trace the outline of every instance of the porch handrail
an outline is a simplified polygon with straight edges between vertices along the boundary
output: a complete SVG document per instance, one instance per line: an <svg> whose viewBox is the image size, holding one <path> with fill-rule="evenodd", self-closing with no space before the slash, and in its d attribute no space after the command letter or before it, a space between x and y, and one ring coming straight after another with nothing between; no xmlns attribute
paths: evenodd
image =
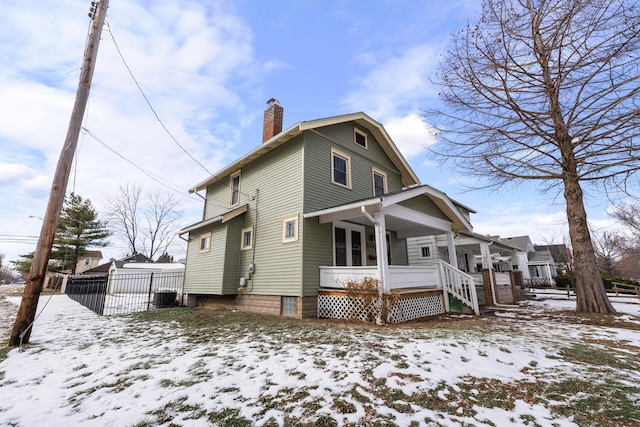
<svg viewBox="0 0 640 427"><path fill-rule="evenodd" d="M458 269L444 261L438 260L441 284L442 284L446 306L448 312L448 293L461 300L465 304L473 309L476 316L480 314L474 279L468 274Z"/></svg>

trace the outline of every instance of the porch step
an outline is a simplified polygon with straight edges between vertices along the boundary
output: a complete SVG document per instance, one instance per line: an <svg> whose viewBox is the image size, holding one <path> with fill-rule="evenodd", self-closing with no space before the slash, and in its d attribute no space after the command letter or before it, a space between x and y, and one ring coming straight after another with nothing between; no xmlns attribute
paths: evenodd
<svg viewBox="0 0 640 427"><path fill-rule="evenodd" d="M483 306L481 307L480 308L480 316L493 316L497 310L497 308L492 306Z"/></svg>

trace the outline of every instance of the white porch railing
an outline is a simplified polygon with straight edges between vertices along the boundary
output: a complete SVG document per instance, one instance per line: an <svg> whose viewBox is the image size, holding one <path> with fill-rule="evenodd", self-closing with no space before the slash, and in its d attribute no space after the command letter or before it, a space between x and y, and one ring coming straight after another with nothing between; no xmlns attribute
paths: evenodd
<svg viewBox="0 0 640 427"><path fill-rule="evenodd" d="M437 289L441 288L438 278L438 268L436 264L431 266L389 266L389 276L387 279L386 287L391 290L409 288L426 288ZM320 266L320 287L325 288L344 289L349 281L357 281L367 277L378 278L378 272L377 267L373 266L367 267L342 267Z"/></svg>
<svg viewBox="0 0 640 427"><path fill-rule="evenodd" d="M438 262L428 266L389 266L389 275L387 279L386 288L391 290L413 288L443 289L444 294L444 302L447 313L449 311L447 294L450 293L464 304L472 308L475 314L479 316L479 307L474 280L470 275L463 272L443 261L439 260ZM321 288L338 289L345 289L349 281L359 281L366 277L378 278L378 271L376 266L362 267L344 267L320 266L320 284Z"/></svg>
<svg viewBox="0 0 640 427"><path fill-rule="evenodd" d="M466 305L472 308L476 315L480 314L474 279L470 275L463 272L442 260L438 260L438 265L440 273L441 284L445 293L445 298L446 310L449 311L447 293L451 293L455 297L462 301Z"/></svg>

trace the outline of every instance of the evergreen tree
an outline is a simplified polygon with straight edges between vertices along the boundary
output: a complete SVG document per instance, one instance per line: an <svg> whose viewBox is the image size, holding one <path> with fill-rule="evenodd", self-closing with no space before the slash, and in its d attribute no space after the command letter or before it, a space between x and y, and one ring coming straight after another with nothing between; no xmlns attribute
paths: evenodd
<svg viewBox="0 0 640 427"><path fill-rule="evenodd" d="M105 239L111 234L105 222L98 220L97 212L89 200L71 193L65 200L58 226L53 247L51 258L57 260L61 269L75 272L78 259L86 253L88 247L103 247L109 244Z"/></svg>

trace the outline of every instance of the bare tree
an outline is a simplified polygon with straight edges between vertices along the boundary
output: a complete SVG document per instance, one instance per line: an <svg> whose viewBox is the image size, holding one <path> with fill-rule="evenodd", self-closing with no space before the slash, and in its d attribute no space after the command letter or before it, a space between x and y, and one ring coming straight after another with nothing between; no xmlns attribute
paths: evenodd
<svg viewBox="0 0 640 427"><path fill-rule="evenodd" d="M592 238L597 262L600 269L603 273L609 276L620 276L619 266L626 247L626 242L624 237L616 233L605 230L600 231L592 231Z"/></svg>
<svg viewBox="0 0 640 427"><path fill-rule="evenodd" d="M173 242L179 227L178 221L182 216L178 202L172 194L168 193L164 194L157 192L143 192L142 186L128 184L119 188L119 192L116 196L108 198L106 205L108 213L110 227L128 246L132 254L142 253L152 260L157 254L164 254Z"/></svg>
<svg viewBox="0 0 640 427"><path fill-rule="evenodd" d="M640 74L637 57L640 52L640 14L635 3L621 0L485 0L479 21L453 35L451 47L443 58L436 81L440 85L443 108L426 113L426 120L434 120L441 143L431 149L437 157L452 160L463 172L483 178L488 187L533 180L542 184L541 189L563 191L576 275L577 311L607 313L616 312L607 297L598 271L583 198L583 186L592 184L593 190L621 189L640 166L640 145L635 142L640 132L640 81Z"/></svg>
<svg viewBox="0 0 640 427"><path fill-rule="evenodd" d="M640 258L640 207L636 204L618 204L608 213L614 218L624 227L627 232L626 243L625 247L621 254L621 258L619 264L619 270L622 277L637 279L640 277L640 264L638 261Z"/></svg>
<svg viewBox="0 0 640 427"><path fill-rule="evenodd" d="M637 244L640 244L640 207L633 204L621 204L616 206L608 213L617 220L626 228L631 232Z"/></svg>
<svg viewBox="0 0 640 427"><path fill-rule="evenodd" d="M108 197L105 204L109 226L113 231L129 248L132 254L138 254L138 246L140 222L139 204L143 187L128 183L124 186L120 185L118 194Z"/></svg>
<svg viewBox="0 0 640 427"><path fill-rule="evenodd" d="M147 205L144 215L146 220L148 234L144 234L143 243L147 256L152 259L159 253L161 255L167 252L169 247L173 242L181 225L178 222L182 215L178 208L178 202L174 196L170 193L147 193L146 197Z"/></svg>

